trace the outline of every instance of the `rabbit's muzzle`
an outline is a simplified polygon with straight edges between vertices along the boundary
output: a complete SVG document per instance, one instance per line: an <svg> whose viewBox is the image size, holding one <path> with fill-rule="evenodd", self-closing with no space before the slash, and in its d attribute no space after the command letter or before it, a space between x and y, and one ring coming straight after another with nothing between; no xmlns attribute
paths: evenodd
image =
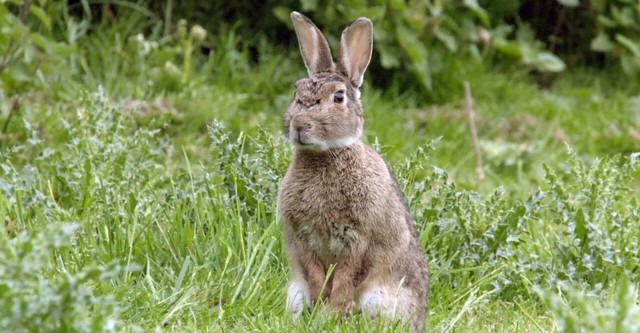
<svg viewBox="0 0 640 333"><path fill-rule="evenodd" d="M308 144L312 144L312 131L314 126L308 120L300 119L300 117L294 117L291 121L289 128L289 137L292 142L302 145Z"/></svg>

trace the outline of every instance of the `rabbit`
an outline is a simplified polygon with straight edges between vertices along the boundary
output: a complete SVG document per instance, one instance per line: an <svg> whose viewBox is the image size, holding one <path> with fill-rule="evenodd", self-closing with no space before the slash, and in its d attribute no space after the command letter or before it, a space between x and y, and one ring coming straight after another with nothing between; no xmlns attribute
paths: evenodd
<svg viewBox="0 0 640 333"><path fill-rule="evenodd" d="M294 98L284 114L284 132L293 147L293 159L279 186L278 211L283 227L291 269L291 277L287 292L286 308L296 317L305 309L320 301L326 301L332 309L344 314L360 311L374 318L379 316L409 322L415 330L423 330L428 296L428 271L423 252L417 240L412 219L396 180L380 155L362 141L363 129L363 112L359 89L372 54L373 26L368 18L357 18L342 32L338 61L334 64L329 46L324 36L311 20L294 10L291 16L304 63L310 76L296 81Z"/></svg>

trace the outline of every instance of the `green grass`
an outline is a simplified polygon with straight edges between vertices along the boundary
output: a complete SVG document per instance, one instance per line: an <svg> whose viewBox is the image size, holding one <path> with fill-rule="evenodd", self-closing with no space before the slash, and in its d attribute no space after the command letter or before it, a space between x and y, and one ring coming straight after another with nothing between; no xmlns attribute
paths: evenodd
<svg viewBox="0 0 640 333"><path fill-rule="evenodd" d="M0 120L7 125L0 140L0 283L0 330L15 332L122 331L197 332L299 331L388 332L407 329L396 322L372 321L362 316L340 319L321 306L295 321L283 311L288 268L275 202L278 184L290 159L290 150L280 132L282 115L291 95L293 82L305 72L295 50L282 50L260 44L264 55L252 64L249 49L232 35L218 37L211 55L194 54L189 81L182 82L182 50L177 42L148 35L159 46L145 55L133 36L145 27L130 19L78 41L81 52L66 61L66 71L45 82L17 92L19 106L2 94ZM637 83L620 81L615 74L578 69L560 74L549 88L539 88L533 77L515 68L454 58L450 60L451 76L439 78L431 96L418 96L418 91L381 90L366 84L363 93L366 117L365 140L380 147L403 185L431 271L428 330L434 332L639 332L640 312L637 295L640 212L638 201L638 154L640 142L633 132L639 130ZM478 181L462 94L462 81L471 82L487 179Z"/></svg>

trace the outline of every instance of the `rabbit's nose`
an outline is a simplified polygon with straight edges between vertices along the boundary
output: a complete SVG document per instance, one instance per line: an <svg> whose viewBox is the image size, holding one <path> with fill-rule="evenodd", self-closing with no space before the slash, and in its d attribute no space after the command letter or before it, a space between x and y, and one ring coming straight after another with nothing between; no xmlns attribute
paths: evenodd
<svg viewBox="0 0 640 333"><path fill-rule="evenodd" d="M301 124L297 124L295 127L296 132L300 133L301 132L305 130L310 130L312 127L311 123L303 123Z"/></svg>

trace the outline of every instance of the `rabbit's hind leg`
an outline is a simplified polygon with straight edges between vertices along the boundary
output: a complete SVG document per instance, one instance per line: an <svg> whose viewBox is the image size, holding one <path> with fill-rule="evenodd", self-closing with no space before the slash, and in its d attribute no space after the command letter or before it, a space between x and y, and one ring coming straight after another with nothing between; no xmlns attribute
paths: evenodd
<svg viewBox="0 0 640 333"><path fill-rule="evenodd" d="M310 307L311 303L311 298L309 286L307 282L300 276L294 276L288 287L287 295L286 308L295 316L300 315L304 309Z"/></svg>
<svg viewBox="0 0 640 333"><path fill-rule="evenodd" d="M411 301L410 302L409 292L405 287L401 286L379 284L377 285L369 285L369 287L359 292L358 303L358 309L367 314L372 318L376 318L379 316L389 319L401 319L406 318L410 311Z"/></svg>

